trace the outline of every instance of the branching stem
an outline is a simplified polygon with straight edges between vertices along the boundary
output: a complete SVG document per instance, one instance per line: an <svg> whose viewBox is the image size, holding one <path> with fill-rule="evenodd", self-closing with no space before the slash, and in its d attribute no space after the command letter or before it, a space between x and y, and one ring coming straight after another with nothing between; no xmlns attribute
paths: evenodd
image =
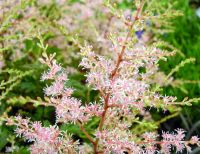
<svg viewBox="0 0 200 154"><path fill-rule="evenodd" d="M121 63L123 60L123 55L125 51L129 37L131 36L131 32L134 25L137 20L139 20L144 4L144 2L146 1L142 0L141 4L139 8L137 8L137 11L133 21L131 25L125 40L120 53L118 56L116 63L115 69L112 72L110 78L111 81L113 81L116 76L119 69L119 67ZM104 123L106 118L106 114L110 106L109 107L109 102L110 92L107 92L109 93L102 95L105 96L104 99L104 111L103 111L99 125L99 127L98 127L100 132L102 132ZM99 139L96 139L94 146L94 154L100 154L100 152L98 152L98 145Z"/></svg>

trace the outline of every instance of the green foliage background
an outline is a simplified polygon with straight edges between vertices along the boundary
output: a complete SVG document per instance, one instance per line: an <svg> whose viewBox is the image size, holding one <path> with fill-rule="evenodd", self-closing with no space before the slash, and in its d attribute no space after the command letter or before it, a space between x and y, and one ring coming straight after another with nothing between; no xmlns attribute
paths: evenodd
<svg viewBox="0 0 200 154"><path fill-rule="evenodd" d="M177 9L181 10L185 14L182 16L177 18L176 20L172 21L174 26L174 32L162 36L162 38L174 46L182 51L185 57L178 55L169 59L167 63L161 63L161 67L165 72L169 72L171 68L178 64L183 58L188 57L194 57L196 60L195 64L186 65L179 71L174 75L176 78L188 80L193 80L200 81L200 18L196 14L196 10L199 4L197 3L190 2L187 0L181 0L177 2ZM199 104L195 104L191 107L185 107L179 117L170 123L172 127L177 120L180 126L176 126L177 124L173 127L183 127L190 133L195 133L189 131L194 130L199 134L198 128L200 128L199 124L196 126L195 124L199 123L200 106ZM200 82L193 84L185 84L181 86L187 91L183 92L178 88L173 88L169 87L164 90L164 94L165 93L176 96L180 99L183 99L184 97L188 97L192 98L200 96ZM194 124L195 126L197 128L194 128Z"/></svg>

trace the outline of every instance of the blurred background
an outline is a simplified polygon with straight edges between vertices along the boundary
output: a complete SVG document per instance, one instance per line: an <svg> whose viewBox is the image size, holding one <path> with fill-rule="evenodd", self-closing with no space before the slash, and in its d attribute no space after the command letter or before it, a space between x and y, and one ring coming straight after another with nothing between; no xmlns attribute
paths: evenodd
<svg viewBox="0 0 200 154"><path fill-rule="evenodd" d="M193 64L187 65L174 75L178 78L181 78L187 80L193 80L200 81L200 7L200 0L177 0L177 9L181 10L184 14L183 16L179 17L172 21L174 26L174 32L164 35L163 39L182 51L185 57L192 57L196 58L196 62ZM199 117L200 105L196 104L191 107L185 107L180 115L174 119L169 122L170 126L174 125L174 127L181 127L177 125L180 125L189 131L194 131L198 132L200 127ZM183 91L178 88L174 88L170 87L165 88L165 92L170 95L178 96L179 99L182 99L187 96L191 98L198 97L200 96L200 83L198 82L194 84L189 83L184 85L184 89L187 91ZM180 56L176 56L169 59L167 64L162 63L161 67L164 71L168 71L181 61L182 57ZM162 125L167 128L168 122Z"/></svg>

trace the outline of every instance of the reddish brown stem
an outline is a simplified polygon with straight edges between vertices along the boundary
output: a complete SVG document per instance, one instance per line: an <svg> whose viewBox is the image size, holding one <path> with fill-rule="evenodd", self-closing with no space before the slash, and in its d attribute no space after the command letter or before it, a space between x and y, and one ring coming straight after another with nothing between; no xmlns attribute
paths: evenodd
<svg viewBox="0 0 200 154"><path fill-rule="evenodd" d="M91 136L90 136L81 123L78 122L78 124L81 130L86 136L90 142L91 142L94 146L95 142Z"/></svg>
<svg viewBox="0 0 200 154"><path fill-rule="evenodd" d="M125 51L128 40L131 35L131 31L136 20L137 21L139 18L139 16L142 10L144 4L144 0L143 0L140 7L137 10L136 15L133 22L132 23L130 27L130 29L127 35L121 50L120 54L119 54L117 59L115 68L112 72L110 78L111 81L113 81L116 75L118 70L119 70L120 63L122 62L123 55ZM109 107L110 107L109 105L109 101L110 93L108 93L103 95L104 97L104 111L103 111L99 125L99 127L98 127L100 132L102 131L104 122L106 118L106 114ZM95 154L99 154L98 151L98 143L99 139L96 139L94 146L94 152Z"/></svg>

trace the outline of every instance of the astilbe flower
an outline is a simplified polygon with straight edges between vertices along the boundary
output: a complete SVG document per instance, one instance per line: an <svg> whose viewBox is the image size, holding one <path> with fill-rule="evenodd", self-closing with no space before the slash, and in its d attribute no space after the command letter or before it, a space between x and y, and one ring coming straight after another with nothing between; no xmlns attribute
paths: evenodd
<svg viewBox="0 0 200 154"><path fill-rule="evenodd" d="M150 132L151 133L145 132L147 133L143 134L142 138L143 136L144 140L143 143L146 143L142 145L144 145L145 148L144 153L147 154L153 154L159 152L157 145L156 147L156 142L158 135L156 133Z"/></svg>
<svg viewBox="0 0 200 154"><path fill-rule="evenodd" d="M100 141L101 142L100 145L104 147L105 147L104 152L105 153L110 153L123 154L124 152L133 153L140 153L141 150L139 146L137 146L134 142L129 140L129 137L131 137L131 134L129 132L121 130L117 128L109 131L105 130L104 130L101 132L96 132L96 136Z"/></svg>
<svg viewBox="0 0 200 154"><path fill-rule="evenodd" d="M42 76L42 80L52 79L54 80L51 86L49 86L44 89L45 93L47 96L51 96L51 102L54 107L55 105L56 111L57 122L71 122L75 123L79 121L79 122L83 122L83 123L89 120L91 116L97 115L100 116L102 112L101 110L102 110L100 106L96 104L97 105L91 104L83 107L81 101L73 97L71 97L72 92L73 94L73 89L71 88L67 88L65 85L67 79L68 81L66 72L60 65L59 66L55 60L53 60L54 55L51 55L49 59L45 53L43 59L40 59L41 62L49 66L50 67L49 71L44 73ZM63 96L61 98L57 97L59 96Z"/></svg>
<svg viewBox="0 0 200 154"><path fill-rule="evenodd" d="M32 154L54 154L60 152L74 153L76 148L77 143L70 139L70 137L63 134L56 125L47 127L43 127L41 123L39 122L31 122L30 119L24 119L20 116L16 116L14 120L12 119L11 118L9 122L8 120L8 124L11 125L15 124L17 127L15 131L17 134L17 136L23 136L28 142L32 142L34 143L30 146L30 150Z"/></svg>
<svg viewBox="0 0 200 154"><path fill-rule="evenodd" d="M176 129L175 131L176 133L163 132L162 134L162 138L163 138L161 141L161 145L160 143L163 152L166 153L170 153L172 148L174 147L176 150L176 152L182 152L186 147L188 151L191 151L191 148L187 145L192 144L199 144L200 141L198 137L197 136L193 136L189 141L184 141L185 135L185 131L181 129Z"/></svg>
<svg viewBox="0 0 200 154"><path fill-rule="evenodd" d="M165 153L170 153L170 150L172 145L176 147L177 152L182 152L182 151L184 148L184 142L181 142L184 140L185 134L184 134L185 132L183 130L179 129L175 131L177 132L173 134L171 134L167 132L162 134L163 139L162 141L163 143L161 144L162 148Z"/></svg>
<svg viewBox="0 0 200 154"><path fill-rule="evenodd" d="M73 89L65 86L68 81L66 70L54 60L54 55L47 56L45 53L40 61L48 66L49 70L43 74L41 80L51 80L52 84L44 89L45 93L50 99L45 105L51 105L55 107L56 113L56 123L72 123L78 125L87 138L91 143L95 154L103 153L104 154L112 153L123 154L123 153L148 154L155 153L161 151L168 154L174 145L177 152L182 152L184 148L189 149L189 144L199 144L199 137L193 137L188 141L184 141L184 131L176 129L176 133L163 133L161 142L159 141L157 135L153 133L147 133L136 136L132 134L130 128L135 121L139 123L136 116L137 114L145 112L145 107L154 107L161 108L166 110L170 107L177 103L175 97L160 95L157 90L152 90L148 80L158 69L158 61L173 54L160 49L155 45L148 45L143 42L139 41L137 36L131 31L140 29L139 26L150 16L142 16L144 1L139 1L136 5L137 9L132 13L129 20L124 21L124 17L121 17L124 24L123 30L111 34L108 40L112 45L112 50L110 57L103 56L93 51L93 47L87 44L81 48L81 56L83 57L80 63L80 67L86 71L86 81L94 90L98 90L100 94L100 98L98 103L89 103L85 105L77 98L72 97ZM57 127L42 128L39 123L33 124L19 120L18 126L25 126L29 130L35 130L36 125L38 131L44 132L40 142L47 138L48 144L53 143L57 148L66 142L64 138L58 139L60 133ZM32 152L35 152L34 149L42 149L38 143L39 135L34 136L34 132L25 130L20 127L16 132L23 135L27 139L34 141ZM100 119L97 130L92 135L87 132L84 125L95 116ZM80 153L86 147L84 145L80 147ZM53 134L51 133L46 136L44 135L52 129ZM144 69L143 73L140 69ZM39 143L42 145L46 143Z"/></svg>

